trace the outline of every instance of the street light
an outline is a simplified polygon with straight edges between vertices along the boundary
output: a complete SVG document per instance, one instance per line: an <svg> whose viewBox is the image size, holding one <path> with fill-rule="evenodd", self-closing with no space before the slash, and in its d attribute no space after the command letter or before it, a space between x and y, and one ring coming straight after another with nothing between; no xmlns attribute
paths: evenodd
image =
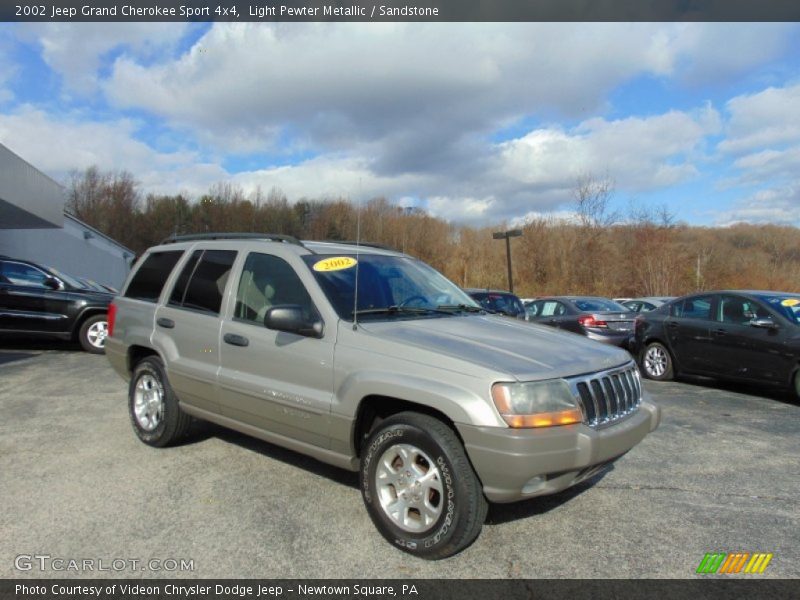
<svg viewBox="0 0 800 600"><path fill-rule="evenodd" d="M522 230L517 229L501 232L493 232L493 239L505 239L506 241L507 258L508 278L509 291L513 293L512 265L511 258L510 237L518 237L522 236Z"/></svg>

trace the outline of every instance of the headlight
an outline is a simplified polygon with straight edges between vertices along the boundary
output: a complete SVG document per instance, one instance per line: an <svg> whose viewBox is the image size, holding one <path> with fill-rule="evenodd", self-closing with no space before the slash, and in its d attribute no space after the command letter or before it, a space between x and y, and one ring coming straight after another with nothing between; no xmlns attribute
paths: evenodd
<svg viewBox="0 0 800 600"><path fill-rule="evenodd" d="M550 380L541 382L519 383L498 383L492 386L492 398L500 414L510 427L515 428L545 427L578 423L582 421L582 413L566 382L562 380Z"/></svg>

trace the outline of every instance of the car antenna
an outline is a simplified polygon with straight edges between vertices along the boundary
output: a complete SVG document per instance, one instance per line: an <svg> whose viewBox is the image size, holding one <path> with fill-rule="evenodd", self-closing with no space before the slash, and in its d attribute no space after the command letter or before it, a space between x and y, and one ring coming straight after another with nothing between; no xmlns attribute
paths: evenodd
<svg viewBox="0 0 800 600"><path fill-rule="evenodd" d="M358 306L359 261L360 237L361 205L360 198L356 201L357 217L356 248L355 280L354 285L354 299L353 322L353 330L357 331L358 326L357 322ZM359 178L359 196L361 193L361 178Z"/></svg>

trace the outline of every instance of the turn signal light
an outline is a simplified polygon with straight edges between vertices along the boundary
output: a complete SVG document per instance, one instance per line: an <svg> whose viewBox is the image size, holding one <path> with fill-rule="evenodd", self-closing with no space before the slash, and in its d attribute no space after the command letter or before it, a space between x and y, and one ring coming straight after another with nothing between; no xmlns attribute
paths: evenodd
<svg viewBox="0 0 800 600"><path fill-rule="evenodd" d="M536 414L532 415L501 415L510 427L515 428L526 428L547 427L580 423L582 419L581 411L577 409L570 409L562 411Z"/></svg>

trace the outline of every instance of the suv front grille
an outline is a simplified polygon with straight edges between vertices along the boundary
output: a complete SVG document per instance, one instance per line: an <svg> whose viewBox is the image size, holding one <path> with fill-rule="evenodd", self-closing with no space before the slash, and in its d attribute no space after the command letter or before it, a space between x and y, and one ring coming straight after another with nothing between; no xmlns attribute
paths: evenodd
<svg viewBox="0 0 800 600"><path fill-rule="evenodd" d="M573 394L580 402L586 422L591 427L603 426L620 420L635 412L641 403L642 395L641 383L638 369L632 363L623 367L606 371L568 379L567 381Z"/></svg>

